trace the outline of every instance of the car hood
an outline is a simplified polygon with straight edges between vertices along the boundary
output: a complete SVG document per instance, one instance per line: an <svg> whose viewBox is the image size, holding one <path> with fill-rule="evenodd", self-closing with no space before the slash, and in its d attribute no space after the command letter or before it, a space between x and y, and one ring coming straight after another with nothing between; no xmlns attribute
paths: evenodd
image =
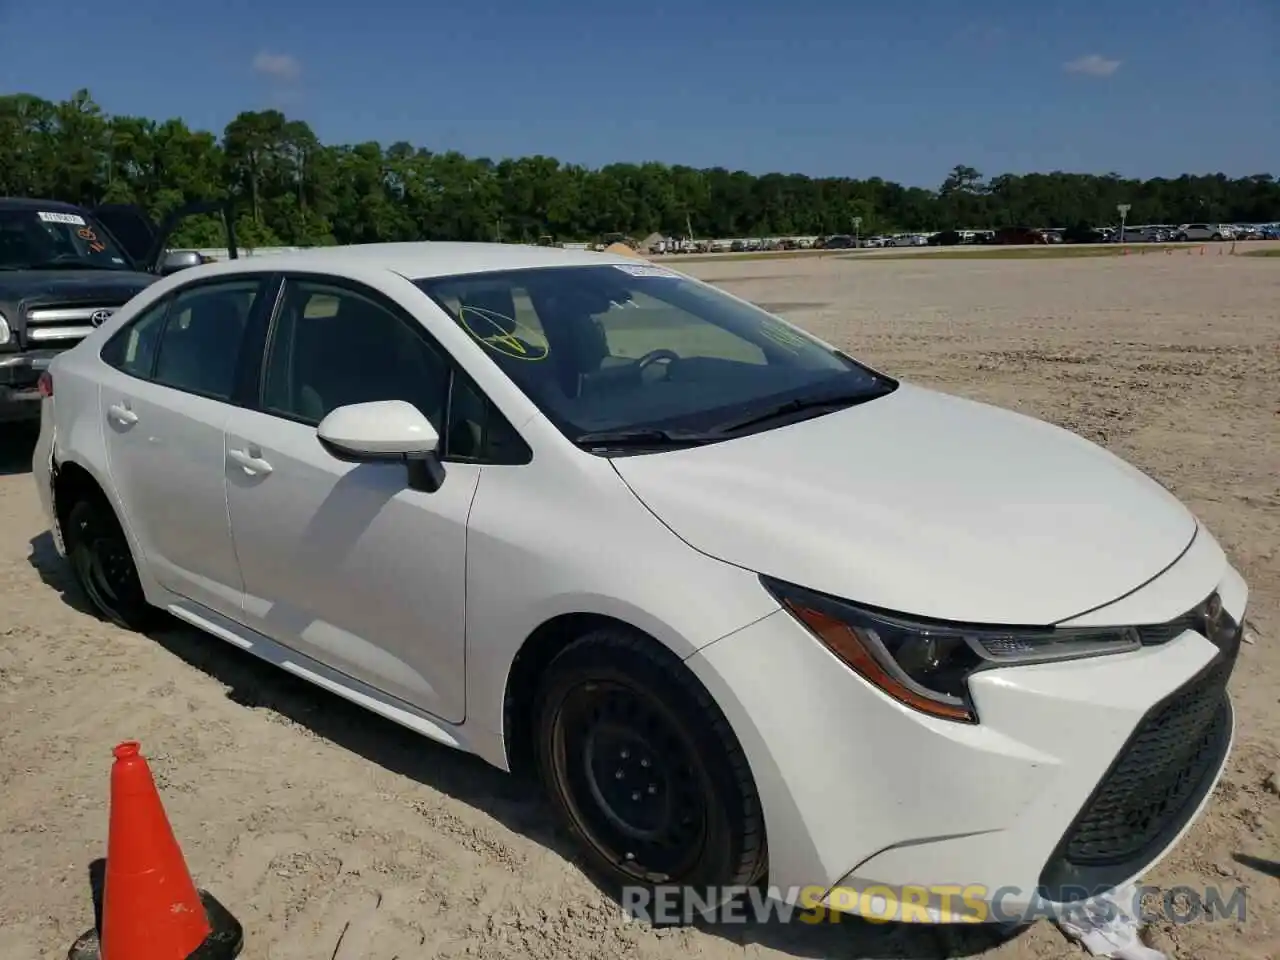
<svg viewBox="0 0 1280 960"><path fill-rule="evenodd" d="M0 271L0 303L16 308L19 303L29 307L47 303L69 304L74 303L90 303L106 305L122 304L160 278L150 274L127 271L93 270L26 270L20 271Z"/></svg>
<svg viewBox="0 0 1280 960"><path fill-rule="evenodd" d="M919 616L974 623L1044 625L1067 619L1119 598L1161 573L1187 549L1197 530L1196 518L1162 486L1100 447L1056 426L1009 411L904 384L887 396L842 411L725 442L657 454L615 457L614 468L645 505L680 538L704 553L760 573L871 606Z"/></svg>

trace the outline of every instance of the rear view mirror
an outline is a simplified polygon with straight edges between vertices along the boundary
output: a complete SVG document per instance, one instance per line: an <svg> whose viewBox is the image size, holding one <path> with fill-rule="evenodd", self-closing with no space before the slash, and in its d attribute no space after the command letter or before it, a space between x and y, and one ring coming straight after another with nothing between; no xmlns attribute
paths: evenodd
<svg viewBox="0 0 1280 960"><path fill-rule="evenodd" d="M191 250L173 250L165 253L161 261L159 271L161 275L166 276L191 267L202 265L204 261L200 254Z"/></svg>
<svg viewBox="0 0 1280 960"><path fill-rule="evenodd" d="M438 456L439 438L437 431L416 407L399 399L346 405L332 410L317 427L317 437L322 446L337 459L349 462L378 462L403 461L409 466L411 487L432 493L443 482L444 470Z"/></svg>

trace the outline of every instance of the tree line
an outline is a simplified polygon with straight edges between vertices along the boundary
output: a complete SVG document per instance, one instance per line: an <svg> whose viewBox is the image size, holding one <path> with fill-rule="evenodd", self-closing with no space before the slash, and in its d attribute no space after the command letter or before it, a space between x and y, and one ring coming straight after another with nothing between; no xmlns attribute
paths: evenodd
<svg viewBox="0 0 1280 960"><path fill-rule="evenodd" d="M1268 173L1239 178L1216 174L1135 180L1118 176L1059 172L985 177L971 166L956 166L937 190L905 186L883 178L857 179L695 168L654 162L614 163L595 170L543 156L496 160L413 146L406 142L323 145L308 125L274 110L241 112L220 136L189 128L183 121L108 114L83 89L66 101L52 102L26 94L0 96L0 195L42 197L82 204L137 203L157 218L188 201L234 197L241 241L250 246L331 244L429 239L531 241L547 235L558 241L594 241L615 233L641 238L653 232L701 237L807 236L852 233L856 217L862 234L1015 226L1064 227L1115 223L1117 203L1130 203L1129 223L1268 222L1280 220L1280 181ZM222 239L217 223L195 219L184 225L175 245L216 247Z"/></svg>

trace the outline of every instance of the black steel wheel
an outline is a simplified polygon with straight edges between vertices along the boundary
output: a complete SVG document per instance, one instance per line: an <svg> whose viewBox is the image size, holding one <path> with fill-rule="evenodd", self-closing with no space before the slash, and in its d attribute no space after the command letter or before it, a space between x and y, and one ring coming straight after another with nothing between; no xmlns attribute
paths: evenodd
<svg viewBox="0 0 1280 960"><path fill-rule="evenodd" d="M761 806L742 750L721 712L686 666L651 641L620 629L601 629L578 639L558 655L543 678L535 713L537 750L541 777L554 806L584 847L594 869L612 884L666 884L735 887L756 883L767 868Z"/></svg>
<svg viewBox="0 0 1280 960"><path fill-rule="evenodd" d="M68 513L64 535L69 558L76 581L96 611L104 618L126 629L142 631L154 625L157 612L146 600L127 538L109 505L95 497L76 501Z"/></svg>

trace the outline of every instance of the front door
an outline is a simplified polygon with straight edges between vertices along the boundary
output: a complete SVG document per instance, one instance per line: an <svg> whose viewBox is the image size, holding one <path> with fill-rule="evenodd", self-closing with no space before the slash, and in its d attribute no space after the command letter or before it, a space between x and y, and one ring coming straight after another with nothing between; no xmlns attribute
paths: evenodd
<svg viewBox="0 0 1280 960"><path fill-rule="evenodd" d="M240 608L241 584L226 508L224 427L230 410L242 337L265 281L239 279L197 284L161 301L116 335L103 350L103 358L115 370L101 382L100 407L109 468L129 523L156 579L166 589L230 616Z"/></svg>
<svg viewBox="0 0 1280 960"><path fill-rule="evenodd" d="M411 401L440 430L450 364L401 309L374 292L333 280L288 279L268 342L259 410L236 409L227 423L227 503L245 590L243 623L282 644L452 723L465 718L465 571L467 519L482 469L476 464L450 463L442 488L430 494L408 488L404 465L338 462L321 447L314 428L329 411L348 403L392 399Z"/></svg>

